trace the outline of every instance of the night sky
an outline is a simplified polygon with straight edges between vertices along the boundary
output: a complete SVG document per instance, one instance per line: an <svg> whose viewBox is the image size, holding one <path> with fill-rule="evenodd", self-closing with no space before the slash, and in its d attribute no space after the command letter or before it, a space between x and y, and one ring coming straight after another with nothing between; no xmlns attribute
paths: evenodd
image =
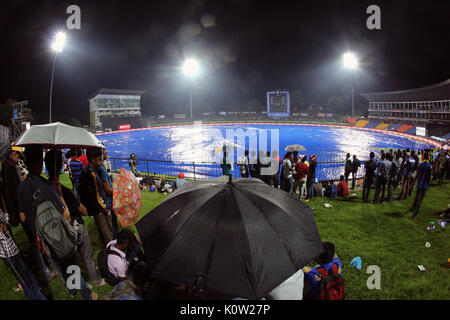
<svg viewBox="0 0 450 320"><path fill-rule="evenodd" d="M9 98L29 101L37 123L48 121L48 103L53 54L49 48L53 36L58 30L65 29L67 17L66 8L73 3L81 8L81 30L66 30L67 40L63 52L57 56L53 92L53 120L62 120L75 116L87 125L89 118L88 97L100 88L146 90L141 103L143 114L168 114L189 112L189 81L181 72L180 67L184 58L194 56L200 60L202 72L194 81L194 111L232 111L253 97L265 105L265 92L275 89L302 90L306 104L315 101L323 103L332 95L350 96L350 72L342 67L342 54L349 49L359 54L362 64L355 76L355 92L391 91L415 88L434 84L450 78L450 2L445 0L404 1L400 0L382 1L255 1L239 0L217 1L213 0L115 1L2 1L0 15L2 49L0 53L2 84L0 92L0 104ZM367 6L375 4L381 7L381 30L369 30L366 26ZM365 103L364 98L358 96L357 105Z"/></svg>

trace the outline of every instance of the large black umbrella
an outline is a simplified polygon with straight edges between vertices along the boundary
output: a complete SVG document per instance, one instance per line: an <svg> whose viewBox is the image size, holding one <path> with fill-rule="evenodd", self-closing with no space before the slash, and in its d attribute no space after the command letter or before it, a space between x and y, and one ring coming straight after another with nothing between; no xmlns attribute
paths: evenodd
<svg viewBox="0 0 450 320"><path fill-rule="evenodd" d="M285 192L269 186L258 179L236 179L229 183L223 179L189 182L141 219L136 225L146 256L154 277L176 283L220 293L231 296L252 299L260 299L322 252L321 240L315 222L312 210L297 199Z"/></svg>

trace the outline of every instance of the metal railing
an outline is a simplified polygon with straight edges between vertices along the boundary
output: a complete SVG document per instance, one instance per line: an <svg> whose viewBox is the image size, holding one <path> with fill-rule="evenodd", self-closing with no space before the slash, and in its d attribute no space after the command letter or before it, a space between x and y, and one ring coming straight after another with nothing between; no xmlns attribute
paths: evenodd
<svg viewBox="0 0 450 320"><path fill-rule="evenodd" d="M186 179L191 180L211 179L217 177L222 176L222 169L220 163L210 162L194 162L190 161L178 162L174 162L169 160L137 159L136 169L143 175L148 175L153 174L160 175L164 175L170 179L171 177L176 178L179 173L183 173ZM316 176L320 181L327 180L339 180L340 175L344 175L345 162L340 158L331 159L334 157L329 157L328 161L323 161L317 162L316 172ZM107 159L111 162L111 169L116 172L123 168L127 170L131 170L129 164L130 158L117 158L111 157ZM238 163L233 164L232 176L236 178L241 177ZM364 170L364 164L366 160L361 160L361 165L357 174L358 179L362 178Z"/></svg>

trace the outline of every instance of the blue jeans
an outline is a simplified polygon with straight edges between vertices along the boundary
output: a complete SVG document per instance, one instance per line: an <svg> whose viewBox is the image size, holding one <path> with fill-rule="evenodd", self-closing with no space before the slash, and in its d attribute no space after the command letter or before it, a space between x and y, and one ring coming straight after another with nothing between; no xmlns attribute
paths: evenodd
<svg viewBox="0 0 450 320"><path fill-rule="evenodd" d="M28 268L25 264L20 254L18 254L8 259L3 258L6 265L10 268L23 289L27 299L32 300L47 300L45 296L40 292L39 286L37 282ZM17 276L16 271L18 274Z"/></svg>

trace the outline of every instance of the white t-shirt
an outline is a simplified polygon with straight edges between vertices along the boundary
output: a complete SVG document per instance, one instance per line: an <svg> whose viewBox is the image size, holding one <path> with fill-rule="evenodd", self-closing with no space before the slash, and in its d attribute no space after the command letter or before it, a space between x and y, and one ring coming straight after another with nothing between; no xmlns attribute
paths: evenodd
<svg viewBox="0 0 450 320"><path fill-rule="evenodd" d="M291 170L290 170L292 166L291 161L288 159L284 159L283 162L283 177L287 179L291 178L292 176Z"/></svg>

